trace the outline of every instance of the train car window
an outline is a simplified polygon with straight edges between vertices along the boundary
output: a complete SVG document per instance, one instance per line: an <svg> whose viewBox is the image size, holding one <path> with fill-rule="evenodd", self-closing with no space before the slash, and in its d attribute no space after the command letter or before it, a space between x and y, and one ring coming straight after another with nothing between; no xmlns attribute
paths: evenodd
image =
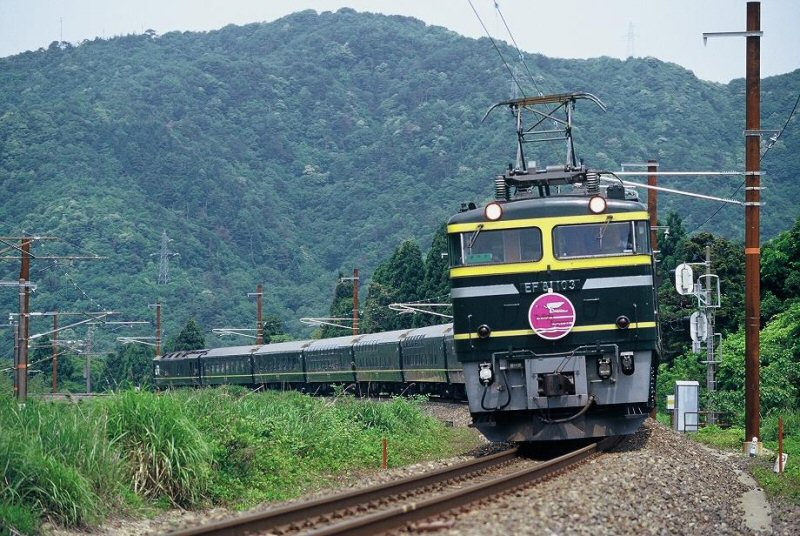
<svg viewBox="0 0 800 536"><path fill-rule="evenodd" d="M554 228L553 233L554 253L556 258L563 259L583 257L627 255L649 253L649 242L646 222L613 222L558 226Z"/></svg>
<svg viewBox="0 0 800 536"><path fill-rule="evenodd" d="M457 266L487 264L497 264L539 261L542 257L542 248L541 231L537 228L523 228L485 231L481 229L474 231L450 235L450 256L451 266Z"/></svg>

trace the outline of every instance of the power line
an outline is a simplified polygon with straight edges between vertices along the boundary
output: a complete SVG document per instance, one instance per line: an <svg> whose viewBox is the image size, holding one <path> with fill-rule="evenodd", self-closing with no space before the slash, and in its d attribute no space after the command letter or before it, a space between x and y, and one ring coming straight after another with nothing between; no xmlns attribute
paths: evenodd
<svg viewBox="0 0 800 536"><path fill-rule="evenodd" d="M800 94L798 94L798 98L795 102L794 106L782 128L780 130L776 135L770 138L770 143L760 157L762 161L771 148L773 147L778 140L788 125L794 114L800 102Z"/></svg>
<svg viewBox="0 0 800 536"><path fill-rule="evenodd" d="M97 307L102 310L106 309L101 306L98 302L92 299L75 281L65 269L63 274L65 278L66 277L76 290L77 290L88 300L90 305L93 305Z"/></svg>
<svg viewBox="0 0 800 536"><path fill-rule="evenodd" d="M790 122L800 103L800 93L798 96L790 113L782 128L778 132L775 136L771 137L769 144L760 157L760 162L763 162L763 160L769 151L777 142ZM689 235L700 229L715 217L727 204L721 204L713 214L702 223L687 233ZM745 184L746 180L741 183L729 197L731 198L737 194Z"/></svg>
<svg viewBox="0 0 800 536"><path fill-rule="evenodd" d="M686 234L689 235L693 233L701 228L710 221L724 208L729 205L727 203L721 203L715 212L707 219L701 224L697 226ZM733 198L740 190L745 184L743 181L729 196L729 198Z"/></svg>
<svg viewBox="0 0 800 536"><path fill-rule="evenodd" d="M503 15L498 2L495 0L494 5L515 47L518 54L518 58L524 67L539 96L543 96L543 93L536 82L534 77L531 72L517 43Z"/></svg>
<svg viewBox="0 0 800 536"><path fill-rule="evenodd" d="M505 59L495 41L492 37L477 11L472 2L472 0L468 0L469 3L479 22L483 28L487 36L490 40L495 50L498 54L512 79L519 89L524 98L527 96L525 92L514 74L508 63Z"/></svg>

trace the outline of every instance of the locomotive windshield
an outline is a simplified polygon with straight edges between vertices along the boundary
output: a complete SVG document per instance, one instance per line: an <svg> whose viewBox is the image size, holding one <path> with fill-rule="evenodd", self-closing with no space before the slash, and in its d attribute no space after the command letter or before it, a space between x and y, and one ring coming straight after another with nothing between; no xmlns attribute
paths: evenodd
<svg viewBox="0 0 800 536"><path fill-rule="evenodd" d="M475 231L451 235L450 239L451 251L450 255L452 266L458 266L482 264L495 264L538 261L542 258L542 248L541 231L537 228L506 229L486 231L479 228Z"/></svg>
<svg viewBox="0 0 800 536"><path fill-rule="evenodd" d="M555 227L553 231L554 249L555 256L560 259L593 256L609 256L639 254L649 254L649 242L646 221L611 222L592 224L566 225Z"/></svg>

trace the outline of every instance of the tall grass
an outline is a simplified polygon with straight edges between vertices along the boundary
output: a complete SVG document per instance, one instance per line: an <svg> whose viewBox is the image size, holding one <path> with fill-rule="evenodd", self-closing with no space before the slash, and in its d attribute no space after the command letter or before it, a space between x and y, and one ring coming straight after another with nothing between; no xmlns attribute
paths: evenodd
<svg viewBox="0 0 800 536"><path fill-rule="evenodd" d="M195 392L190 407L203 410L196 414L195 420L207 436L215 438L215 467L219 469L212 477L211 491L215 500L229 500L245 505L264 500L282 499L298 495L312 484L322 482L336 473L347 469L380 467L382 459L381 438L386 437L390 444L390 465L400 465L447 452L450 431L437 421L423 414L419 402L399 399L386 403L357 399L351 396L340 396L334 399L316 398L294 392L284 393L269 392L254 394L236 390L216 389Z"/></svg>
<svg viewBox="0 0 800 536"><path fill-rule="evenodd" d="M143 392L128 391L111 399L107 405L108 434L123 450L132 469L132 484L135 492L151 498L164 497L179 506L195 506L205 498L205 491L211 468L211 448L186 414L184 406L177 397Z"/></svg>
<svg viewBox="0 0 800 536"><path fill-rule="evenodd" d="M7 395L0 396L0 524L31 533L31 520L49 519L66 526L93 526L113 511L134 509L144 504L171 504L190 507L218 504L245 506L268 500L288 498L333 479L344 470L380 467L382 437L390 440L390 465L399 465L451 452L453 432L422 412L419 400L396 399L385 404L342 395L330 400L296 393L255 393L239 388L178 391L173 393L126 392L99 400L76 404L30 402L23 410Z"/></svg>
<svg viewBox="0 0 800 536"><path fill-rule="evenodd" d="M47 517L67 526L87 525L103 517L109 510L122 503L120 482L124 469L117 450L107 441L103 425L89 412L84 412L79 406L43 404L32 400L22 409L8 396L0 395L0 467L4 484L0 489L0 500L9 512L9 505L22 505L37 516Z"/></svg>

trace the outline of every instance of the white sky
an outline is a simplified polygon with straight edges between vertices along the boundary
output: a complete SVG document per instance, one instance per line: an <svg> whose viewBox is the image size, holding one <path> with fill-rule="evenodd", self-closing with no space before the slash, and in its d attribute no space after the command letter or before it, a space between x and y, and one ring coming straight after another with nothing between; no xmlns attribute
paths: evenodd
<svg viewBox="0 0 800 536"><path fill-rule="evenodd" d="M583 58L602 56L624 58L629 55L629 34L632 29L634 56L651 56L684 66L703 79L724 82L744 76L745 39L741 37L715 38L703 47L702 32L745 31L746 0L496 0L521 49L552 57ZM153 28L159 35L174 30L193 31L218 29L226 25L269 21L299 10L334 11L344 6L357 10L412 16L431 24L443 26L468 37L480 37L485 35L467 0L75 0L0 0L0 57L40 48L60 39L73 43L86 39L136 33ZM800 0L761 0L762 76L785 73L800 67ZM511 42L492 0L471 0L494 38Z"/></svg>

